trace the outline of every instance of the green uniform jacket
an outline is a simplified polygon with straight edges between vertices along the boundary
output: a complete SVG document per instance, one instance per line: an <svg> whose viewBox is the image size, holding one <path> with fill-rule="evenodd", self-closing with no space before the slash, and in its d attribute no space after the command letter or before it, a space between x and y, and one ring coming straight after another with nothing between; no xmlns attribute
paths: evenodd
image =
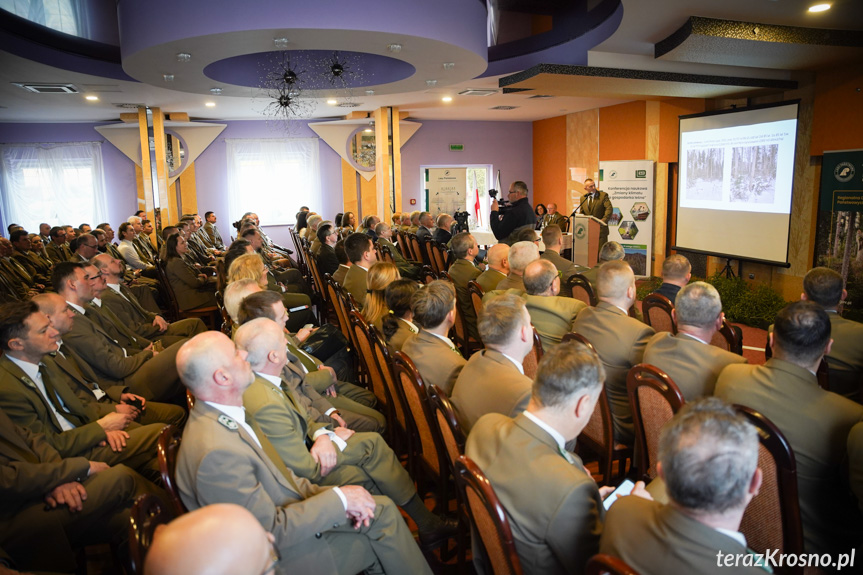
<svg viewBox="0 0 863 575"><path fill-rule="evenodd" d="M531 378L521 373L511 360L499 352L491 349L485 349L473 355L462 370L450 395L465 433L470 432L474 424L484 415L490 413L497 413L512 417L516 416L526 409L530 398L532 383Z"/></svg>

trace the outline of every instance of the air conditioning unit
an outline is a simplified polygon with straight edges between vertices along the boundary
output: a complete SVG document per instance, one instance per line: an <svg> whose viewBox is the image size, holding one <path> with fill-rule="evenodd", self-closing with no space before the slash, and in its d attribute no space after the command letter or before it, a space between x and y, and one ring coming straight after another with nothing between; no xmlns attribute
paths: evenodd
<svg viewBox="0 0 863 575"><path fill-rule="evenodd" d="M488 109L493 110L504 110L504 111L508 110L512 110L517 108L520 106L516 106L500 105L502 106L498 106L494 107Z"/></svg>
<svg viewBox="0 0 863 575"><path fill-rule="evenodd" d="M21 83L13 82L13 84L30 92L42 94L75 94L80 93L77 87L72 84L49 84Z"/></svg>
<svg viewBox="0 0 863 575"><path fill-rule="evenodd" d="M498 93L498 89L467 89L458 93L459 95L468 96L486 96L493 95Z"/></svg>

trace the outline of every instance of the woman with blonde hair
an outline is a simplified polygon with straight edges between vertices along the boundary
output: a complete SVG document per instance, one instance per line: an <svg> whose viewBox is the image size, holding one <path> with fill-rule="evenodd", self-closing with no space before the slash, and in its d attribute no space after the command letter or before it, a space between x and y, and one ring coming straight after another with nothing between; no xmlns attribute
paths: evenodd
<svg viewBox="0 0 863 575"><path fill-rule="evenodd" d="M398 269L394 264L387 262L377 262L370 267L367 274L367 293L363 309L363 316L369 324L380 325L380 321L389 311L385 299L385 291L387 286L394 281L400 279Z"/></svg>
<svg viewBox="0 0 863 575"><path fill-rule="evenodd" d="M229 284L235 281L243 279L251 279L257 282L261 288L267 289L268 280L267 275L267 270L261 257L256 253L248 253L238 257L230 264L227 280Z"/></svg>

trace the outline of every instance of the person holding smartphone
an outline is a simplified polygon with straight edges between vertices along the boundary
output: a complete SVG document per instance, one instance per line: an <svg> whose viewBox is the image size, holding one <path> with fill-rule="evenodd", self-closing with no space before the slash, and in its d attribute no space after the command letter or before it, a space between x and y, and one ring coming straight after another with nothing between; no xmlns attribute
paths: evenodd
<svg viewBox="0 0 863 575"><path fill-rule="evenodd" d="M482 416L473 426L467 440L466 455L482 469L507 512L521 566L525 573L562 574L582 574L589 558L598 552L604 514L602 499L613 491L613 487L598 487L578 457L565 449L566 444L574 441L587 424L599 398L606 372L596 354L579 342L563 342L546 352L539 364L527 410L514 418L494 413ZM631 492L648 498L643 483L639 481Z"/></svg>

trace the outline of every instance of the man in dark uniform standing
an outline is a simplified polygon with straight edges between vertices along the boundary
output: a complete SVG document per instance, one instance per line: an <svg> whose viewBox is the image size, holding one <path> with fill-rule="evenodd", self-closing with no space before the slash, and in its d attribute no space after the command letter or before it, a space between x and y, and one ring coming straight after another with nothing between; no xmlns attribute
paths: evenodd
<svg viewBox="0 0 863 575"><path fill-rule="evenodd" d="M595 217L607 224L613 212L613 208L608 193L596 190L595 182L591 179L584 180L584 188L586 192L581 199L581 206L580 213ZM601 227L598 250L608 241L609 234L607 225Z"/></svg>
<svg viewBox="0 0 863 575"><path fill-rule="evenodd" d="M536 223L536 217L528 200L528 187L523 181L516 181L511 184L508 194L508 199L511 205L508 211L504 215L499 215L499 205L497 199L494 199L491 206L490 225L496 239L503 240L518 228L529 225L533 228Z"/></svg>

